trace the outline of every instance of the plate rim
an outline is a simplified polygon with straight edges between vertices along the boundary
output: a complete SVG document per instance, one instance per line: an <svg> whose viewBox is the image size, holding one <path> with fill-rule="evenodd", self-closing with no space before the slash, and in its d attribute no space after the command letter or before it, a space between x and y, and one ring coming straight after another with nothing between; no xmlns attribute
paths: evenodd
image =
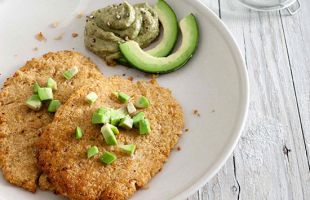
<svg viewBox="0 0 310 200"><path fill-rule="evenodd" d="M249 79L244 58L241 50L232 34L228 28L214 12L201 0L187 0L186 3L192 5L198 12L207 17L210 22L214 25L213 27L219 31L223 39L227 45L236 64L236 68L239 80L240 88L239 111L237 115L235 124L231 133L230 138L225 148L224 147L218 158L211 166L211 167L203 172L204 175L197 179L192 182L188 188L183 191L179 191L173 196L168 199L173 200L185 199L195 192L205 184L213 177L214 177L226 162L231 155L237 144L242 134L246 121L248 114L250 94L250 86Z"/></svg>
<svg viewBox="0 0 310 200"><path fill-rule="evenodd" d="M204 185L219 172L233 152L241 136L245 126L248 114L250 95L250 86L248 74L245 61L241 50L231 32L221 19L201 0L190 0L186 3L192 4L200 13L204 13L220 32L222 35L232 53L233 58L238 66L239 75L240 79L239 79L241 87L240 92L240 106L239 115L236 121L231 140L227 143L226 148L222 151L221 156L211 167L211 168L204 173L204 175L197 180L190 187L174 196L170 200L186 199Z"/></svg>

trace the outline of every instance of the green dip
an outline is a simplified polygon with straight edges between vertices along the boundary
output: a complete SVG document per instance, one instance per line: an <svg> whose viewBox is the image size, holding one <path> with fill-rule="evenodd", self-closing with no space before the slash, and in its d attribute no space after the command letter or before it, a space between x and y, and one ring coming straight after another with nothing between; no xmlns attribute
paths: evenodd
<svg viewBox="0 0 310 200"><path fill-rule="evenodd" d="M158 16L154 9L146 3L137 4L133 6L126 2L116 5L112 5L92 12L88 19L87 17L84 35L85 46L90 50L107 61L108 64L112 64L116 60L122 56L119 51L118 44L127 40L133 40L139 43L142 48L149 46L157 37L159 34L159 23Z"/></svg>

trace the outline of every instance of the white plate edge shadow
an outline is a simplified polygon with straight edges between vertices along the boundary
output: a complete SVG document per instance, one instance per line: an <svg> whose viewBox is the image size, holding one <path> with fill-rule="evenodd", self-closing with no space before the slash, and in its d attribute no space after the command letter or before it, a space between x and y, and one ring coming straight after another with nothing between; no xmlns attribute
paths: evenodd
<svg viewBox="0 0 310 200"><path fill-rule="evenodd" d="M234 129L234 134L232 134L232 138L228 144L226 149L222 152L222 156L215 162L211 168L205 172L205 174L190 187L181 193L180 193L171 199L172 200L186 199L200 188L213 177L214 177L226 162L231 155L238 142L244 128L247 119L248 113L250 93L249 86L249 79L244 58L243 59L242 53L237 43L232 34L228 28L221 20L205 3L200 0L194 0L189 2L191 4L200 12L205 14L210 20L210 22L214 24L214 27L220 30L219 32L223 35L223 39L228 43L234 59L236 63L239 68L237 69L239 73L240 80L240 84L243 88L240 89L241 93L239 119L236 119L236 123ZM202 11L207 10L207 13Z"/></svg>

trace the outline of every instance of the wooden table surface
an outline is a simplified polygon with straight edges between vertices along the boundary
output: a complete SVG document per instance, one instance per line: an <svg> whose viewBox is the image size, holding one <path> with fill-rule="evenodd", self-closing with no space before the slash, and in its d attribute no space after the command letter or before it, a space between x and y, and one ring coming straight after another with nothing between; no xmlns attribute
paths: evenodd
<svg viewBox="0 0 310 200"><path fill-rule="evenodd" d="M302 0L302 9L295 16L289 16L286 11L266 12L256 12L244 8L234 0L201 0L218 15L231 31L244 55L250 81L250 104L247 124L241 138L232 155L216 176L212 179L202 188L189 198L189 200L203 200L216 199L227 200L242 199L247 200L262 199L293 200L310 199L310 166L309 162L310 152L310 0Z"/></svg>

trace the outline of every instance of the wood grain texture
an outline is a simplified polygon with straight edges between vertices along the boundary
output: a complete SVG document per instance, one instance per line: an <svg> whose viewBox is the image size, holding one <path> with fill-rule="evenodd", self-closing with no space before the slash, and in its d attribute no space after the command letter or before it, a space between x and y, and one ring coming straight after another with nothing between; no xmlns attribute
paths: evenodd
<svg viewBox="0 0 310 200"><path fill-rule="evenodd" d="M310 50L308 46L310 42L310 2L303 2L303 9L296 16L288 17L285 12L260 13L240 7L235 0L219 0L218 14L229 28L233 34L245 58L250 79L251 98L249 115L247 125L241 138L232 156L218 174L193 196L189 198L202 200L213 199L310 199L310 176L309 171L310 125ZM211 9L216 1L203 0Z"/></svg>
<svg viewBox="0 0 310 200"><path fill-rule="evenodd" d="M310 166L309 161L310 155L310 45L309 47L310 41L310 1L303 1L301 11L294 16L288 17L286 12L281 12L281 17L283 28L283 32L285 36L286 42L287 53L289 57L292 79L294 80L295 92L298 108L302 126L302 129L305 141L305 146L307 151L308 161L308 166L310 171Z"/></svg>

